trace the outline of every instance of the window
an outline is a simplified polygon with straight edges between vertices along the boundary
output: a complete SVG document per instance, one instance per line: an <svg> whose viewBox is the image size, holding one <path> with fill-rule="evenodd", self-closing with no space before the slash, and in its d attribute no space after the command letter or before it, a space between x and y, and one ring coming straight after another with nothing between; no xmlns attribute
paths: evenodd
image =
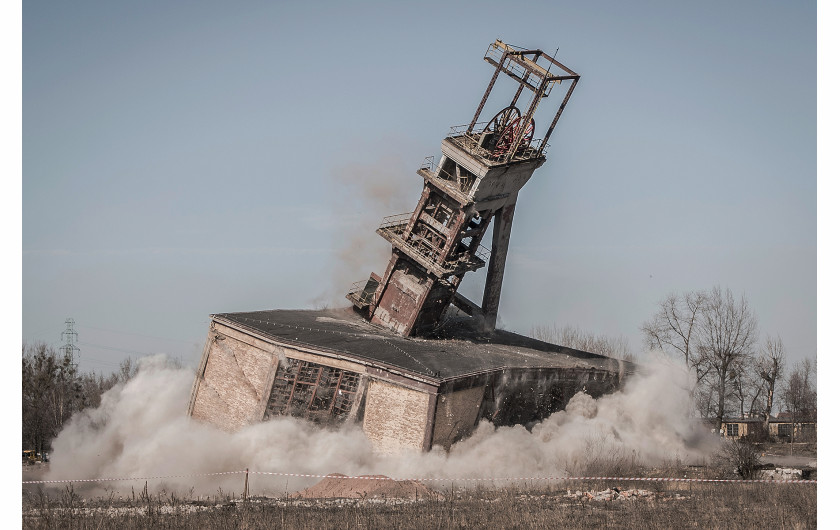
<svg viewBox="0 0 840 530"><path fill-rule="evenodd" d="M727 424L726 427L726 436L729 437L738 437L739 435L739 424Z"/></svg>
<svg viewBox="0 0 840 530"><path fill-rule="evenodd" d="M792 425L789 423L779 423L778 426L778 436L783 437L790 437L792 430Z"/></svg>
<svg viewBox="0 0 840 530"><path fill-rule="evenodd" d="M331 423L345 419L352 408L358 387L359 377L357 373L294 359L288 359L287 367L279 364L265 414L265 419L279 415L288 415L302 417L320 423Z"/></svg>

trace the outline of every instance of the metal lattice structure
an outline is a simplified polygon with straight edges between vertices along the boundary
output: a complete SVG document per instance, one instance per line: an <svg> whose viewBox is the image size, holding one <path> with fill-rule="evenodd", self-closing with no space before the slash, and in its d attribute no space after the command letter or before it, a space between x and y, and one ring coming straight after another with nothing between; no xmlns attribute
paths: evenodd
<svg viewBox="0 0 840 530"><path fill-rule="evenodd" d="M268 402L264 418L280 415L288 415L300 417L320 423L329 423L345 419L351 411L359 383L359 374L352 372L301 360L289 359L286 365L279 364Z"/></svg>
<svg viewBox="0 0 840 530"><path fill-rule="evenodd" d="M61 335L61 340L65 342L60 348L66 358L72 359L73 364L76 365L76 356L80 350L76 345L76 341L78 340L78 333L74 330L75 322L74 318L67 318L65 321L66 328Z"/></svg>
<svg viewBox="0 0 840 530"><path fill-rule="evenodd" d="M471 315L482 318L486 329L495 328L514 211L519 191L544 161L549 139L580 77L573 71L540 50L521 50L497 40L489 46L484 59L496 68L470 124L453 127L442 143L442 155L437 163L430 157L417 172L424 180L424 188L414 211L385 218L376 232L392 244L392 255L383 275L372 274L368 280L356 283L347 297L367 319L406 336L426 333L438 327L445 309L451 304ZM511 102L483 125L478 121L502 72L518 84ZM487 265L488 269L483 298L480 306L458 294L457 290L465 274ZM563 98L542 139L533 139L537 128L534 118L538 105L557 91ZM488 250L480 244L492 219L493 223L492 248ZM517 105L525 99L524 112ZM522 96L526 88L531 100Z"/></svg>

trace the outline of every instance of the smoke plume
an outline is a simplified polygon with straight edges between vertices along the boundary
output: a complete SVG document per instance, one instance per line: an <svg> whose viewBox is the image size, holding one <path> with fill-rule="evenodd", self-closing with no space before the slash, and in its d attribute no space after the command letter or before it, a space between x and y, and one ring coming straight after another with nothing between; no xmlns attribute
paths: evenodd
<svg viewBox="0 0 840 530"><path fill-rule="evenodd" d="M383 156L371 164L358 163L345 165L332 171L333 210L335 217L333 224L333 246L336 258L332 260L332 283L328 292L321 295L315 304L333 307L347 304L345 297L352 283L367 279L372 271L381 275L390 256L390 246L374 232L384 217L399 214L413 209L420 186L410 186L413 172L402 160L394 156Z"/></svg>
<svg viewBox="0 0 840 530"><path fill-rule="evenodd" d="M142 359L137 376L103 394L101 406L78 413L56 439L48 480L190 475L150 481L148 486L201 494L223 491L240 491L243 475L194 476L200 474L246 470L309 474L383 474L395 478L480 478L554 476L618 472L628 465L656 465L678 458L683 460L702 459L710 447L686 417L689 395L675 383L684 380L678 369L664 361L649 366L645 375L632 378L622 391L596 399L584 393L576 394L565 408L529 429L521 426L495 428L483 420L473 435L453 445L449 453L438 447L427 453L411 453L387 456L377 454L357 424L349 424L337 429L326 429L296 418L280 417L229 433L187 418L186 411L194 374L169 362L163 355ZM274 494L301 489L318 480L252 474L251 491L255 494ZM103 482L110 489L124 493L137 482Z"/></svg>

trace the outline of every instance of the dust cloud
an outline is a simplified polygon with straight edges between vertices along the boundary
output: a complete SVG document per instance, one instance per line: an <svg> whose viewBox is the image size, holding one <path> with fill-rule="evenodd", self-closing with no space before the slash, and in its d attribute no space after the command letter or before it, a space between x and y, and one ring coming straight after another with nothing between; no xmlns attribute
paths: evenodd
<svg viewBox="0 0 840 530"><path fill-rule="evenodd" d="M332 209L334 213L333 236L334 259L332 260L331 283L327 292L322 293L316 298L315 305L335 307L349 304L344 297L354 282L367 280L372 271L381 275L390 256L390 245L375 233L383 218L412 210L419 194L420 187L410 168L397 156L381 156L372 163L354 163L335 168L331 173Z"/></svg>
<svg viewBox="0 0 840 530"><path fill-rule="evenodd" d="M528 430L521 426L495 428L483 420L473 435L453 445L448 453L439 447L427 453L377 454L356 423L336 429L323 429L300 419L281 417L251 425L231 434L187 418L186 411L194 376L191 370L175 367L164 355L142 359L138 373L133 379L104 393L100 407L77 413L53 443L53 455L47 480L171 476L186 476L149 481L149 487L207 495L220 491L242 491L243 475L196 475L244 470L323 475L336 472L348 475L381 474L396 478L472 478L529 477L611 473L634 464L656 465L676 459L699 460L710 451L709 440L696 432L686 414L689 396L674 383L682 380L678 368L664 361L649 365L645 374L629 380L622 391L596 399L582 392L573 397L564 411L557 412ZM312 485L318 480L266 475L251 475L252 494L278 494ZM138 486L138 482L102 482L104 488L121 493Z"/></svg>

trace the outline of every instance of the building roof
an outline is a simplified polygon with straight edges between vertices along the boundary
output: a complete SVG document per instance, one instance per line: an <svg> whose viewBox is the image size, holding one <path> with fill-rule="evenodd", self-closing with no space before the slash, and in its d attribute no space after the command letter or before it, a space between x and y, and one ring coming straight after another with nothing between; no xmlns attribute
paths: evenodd
<svg viewBox="0 0 840 530"><path fill-rule="evenodd" d="M274 310L234 313L211 314L211 319L224 324L232 324L270 341L334 354L428 381L440 382L504 369L529 368L595 369L616 372L627 371L631 364L604 356L555 345L502 330L488 332L478 331L473 320L465 317L451 319L440 328L436 339L406 338L369 323L349 308L320 310Z"/></svg>

